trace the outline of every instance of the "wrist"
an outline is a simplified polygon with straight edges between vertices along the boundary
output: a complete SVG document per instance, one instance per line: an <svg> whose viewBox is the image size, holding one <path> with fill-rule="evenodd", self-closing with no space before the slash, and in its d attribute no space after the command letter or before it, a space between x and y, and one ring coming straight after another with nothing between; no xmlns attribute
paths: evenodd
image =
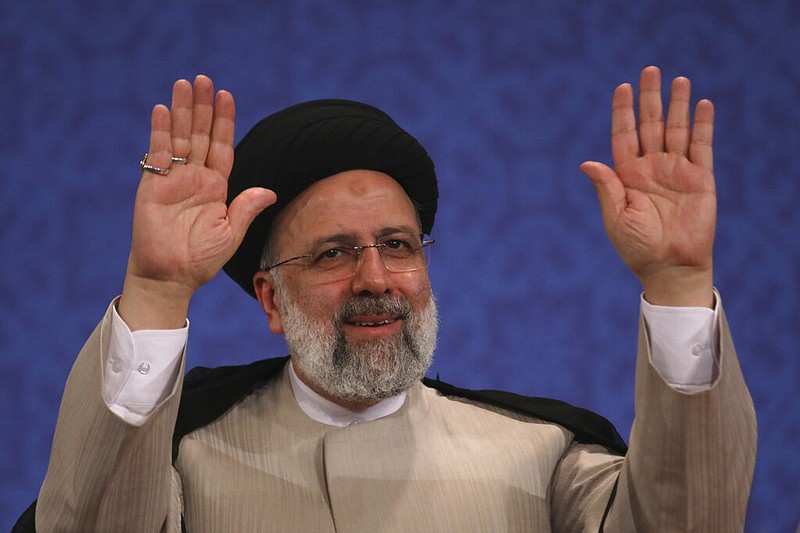
<svg viewBox="0 0 800 533"><path fill-rule="evenodd" d="M126 277L117 309L120 316L132 331L147 329L177 329L185 326L189 304L193 291L181 283L141 278L129 273Z"/></svg>
<svg viewBox="0 0 800 533"><path fill-rule="evenodd" d="M674 267L640 280L644 291L644 297L647 302L653 305L679 307L701 307L714 308L715 299L713 287L713 277L711 269L699 271L683 267Z"/></svg>

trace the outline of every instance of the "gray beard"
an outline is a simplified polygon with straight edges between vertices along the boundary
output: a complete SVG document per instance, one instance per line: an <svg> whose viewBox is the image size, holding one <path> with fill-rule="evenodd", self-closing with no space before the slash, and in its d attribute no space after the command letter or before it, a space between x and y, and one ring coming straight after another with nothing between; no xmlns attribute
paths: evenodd
<svg viewBox="0 0 800 533"><path fill-rule="evenodd" d="M332 322L317 321L305 314L286 292L280 281L275 278L275 287L282 303L281 313L285 339L299 373L330 396L349 402L390 398L408 390L422 378L432 363L438 331L438 315L434 298L430 295L427 304L418 312L414 312L406 299L387 296L355 297L341 305L335 314ZM349 316L386 313L403 319L401 334L388 338L351 341L345 337L343 326Z"/></svg>

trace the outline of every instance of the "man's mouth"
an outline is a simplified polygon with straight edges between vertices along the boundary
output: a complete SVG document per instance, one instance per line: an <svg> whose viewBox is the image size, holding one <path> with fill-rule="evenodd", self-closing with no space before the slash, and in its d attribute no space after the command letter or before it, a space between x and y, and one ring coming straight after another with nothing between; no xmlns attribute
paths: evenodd
<svg viewBox="0 0 800 533"><path fill-rule="evenodd" d="M371 319L362 319L348 320L347 322L352 325L363 327L374 327L386 325L394 323L398 318L394 316L393 318L379 319L381 320Z"/></svg>
<svg viewBox="0 0 800 533"><path fill-rule="evenodd" d="M410 306L406 301L389 297L376 299L368 298L357 298L348 302L338 310L336 320L340 324L349 329L351 335L372 338L383 337L399 333L402 329L405 322L409 319L411 311Z"/></svg>

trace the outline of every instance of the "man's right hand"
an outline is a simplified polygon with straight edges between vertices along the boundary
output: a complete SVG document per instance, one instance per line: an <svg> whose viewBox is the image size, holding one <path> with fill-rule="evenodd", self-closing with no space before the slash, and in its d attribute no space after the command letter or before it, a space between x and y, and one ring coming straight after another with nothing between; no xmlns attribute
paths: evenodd
<svg viewBox="0 0 800 533"><path fill-rule="evenodd" d="M233 165L234 122L235 108L232 94L220 90L215 97L212 80L199 75L193 84L181 79L174 84L171 109L159 104L153 108L148 164L160 168L170 168L167 176L144 170L135 200L131 250L122 294L117 311L131 329L168 329L184 327L191 295L202 285L212 279L238 248L248 227L261 211L275 202L275 194L268 189L252 188L244 191L227 207L227 180ZM186 158L186 163L171 162L173 157Z"/></svg>

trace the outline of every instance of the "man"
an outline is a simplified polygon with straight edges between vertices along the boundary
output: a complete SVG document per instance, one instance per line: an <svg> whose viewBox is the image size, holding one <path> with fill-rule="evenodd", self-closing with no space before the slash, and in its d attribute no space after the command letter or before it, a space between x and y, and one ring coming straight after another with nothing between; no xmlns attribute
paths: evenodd
<svg viewBox="0 0 800 533"><path fill-rule="evenodd" d="M714 109L708 100L697 103L694 126L689 126L690 83L683 77L673 81L667 121L662 120L659 70L651 66L641 73L638 129L630 84L619 86L613 97L612 138L615 169L590 161L581 166L596 187L609 239L644 287L637 372L636 417L629 453L602 421L580 411L501 394L483 396L432 382L420 383L434 350L438 318L424 260L438 195L432 163L416 141L379 110L353 102L321 101L294 106L257 124L233 152L233 99L224 90L215 95L209 78L175 82L171 109L154 107L150 145L135 205L131 254L123 290L79 355L66 387L48 471L35 512L37 531L344 531L734 531L742 528L755 456L755 418L712 279L711 252L716 214L711 145ZM196 290L225 266L227 272L261 303L272 331L285 335L291 358L193 374L181 395L188 302Z"/></svg>

